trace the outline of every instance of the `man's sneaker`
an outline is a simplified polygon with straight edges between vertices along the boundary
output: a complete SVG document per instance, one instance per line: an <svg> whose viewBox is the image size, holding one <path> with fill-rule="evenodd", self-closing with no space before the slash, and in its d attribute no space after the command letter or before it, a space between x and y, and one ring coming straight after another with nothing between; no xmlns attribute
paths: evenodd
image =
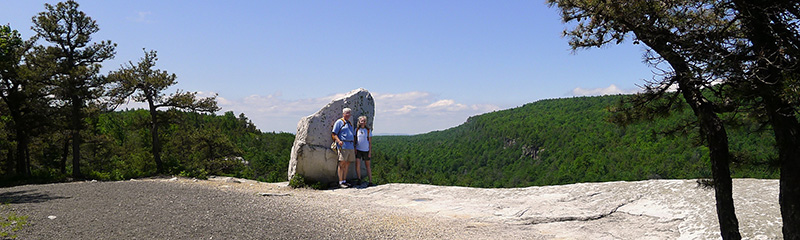
<svg viewBox="0 0 800 240"><path fill-rule="evenodd" d="M350 185L346 183L341 183L343 184L339 184L339 188L349 188L350 186Z"/></svg>

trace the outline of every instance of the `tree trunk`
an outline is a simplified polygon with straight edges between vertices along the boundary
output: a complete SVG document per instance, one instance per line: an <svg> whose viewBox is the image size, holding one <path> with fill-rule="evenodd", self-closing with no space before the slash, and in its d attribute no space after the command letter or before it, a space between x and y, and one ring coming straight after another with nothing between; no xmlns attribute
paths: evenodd
<svg viewBox="0 0 800 240"><path fill-rule="evenodd" d="M722 121L716 113L713 104L702 95L700 85L696 84L694 76L687 62L669 47L663 39L655 38L642 38L648 39L647 44L670 64L675 72L680 91L687 103L692 109L699 122L701 133L704 137L710 152L710 158L712 165L712 175L714 182L715 195L717 212L721 235L723 239L741 239L732 194L732 180L730 176L729 164L732 158L729 151L728 135Z"/></svg>
<svg viewBox="0 0 800 240"><path fill-rule="evenodd" d="M25 164L26 172L26 176L30 176L32 175L31 170L30 153L30 150L28 146L30 143L30 139L29 137L26 141L26 146L24 150L25 158Z"/></svg>
<svg viewBox="0 0 800 240"><path fill-rule="evenodd" d="M30 176L30 171L28 151L27 152L28 146L28 138L23 129L21 132L18 128L17 133L17 155L16 153L17 163L16 169L18 175L27 177Z"/></svg>
<svg viewBox="0 0 800 240"><path fill-rule="evenodd" d="M157 118L157 110L154 104L152 97L148 97L148 101L151 118L151 124L152 146L152 151L158 174L164 173L163 164L160 154L161 150L161 146L160 141L158 127L159 129Z"/></svg>
<svg viewBox="0 0 800 240"><path fill-rule="evenodd" d="M16 174L23 176L30 176L30 170L28 164L27 150L28 146L28 139L27 130L25 125L25 121L22 117L21 108L18 101L6 101L8 107L13 121L15 140L17 142L16 151L14 158ZM12 162L12 159L8 160Z"/></svg>
<svg viewBox="0 0 800 240"><path fill-rule="evenodd" d="M779 200L783 224L782 232L785 239L800 239L800 140L798 140L798 130L800 130L797 119L791 115L787 116L776 112L771 118L771 123L774 129L776 142L779 152L779 158L781 163L780 186Z"/></svg>
<svg viewBox="0 0 800 240"><path fill-rule="evenodd" d="M732 194L732 181L729 168L731 157L729 150L728 137L722 121L715 113L711 104L706 100L702 96L699 89L683 90L685 86L681 86L684 97L695 113L698 118L700 125L700 130L705 139L710 152L710 158L712 165L712 176L714 184L717 213L720 226L721 235L723 239L741 239L741 235L739 231L738 220L735 213L735 209ZM686 85L682 83L678 85Z"/></svg>
<svg viewBox="0 0 800 240"><path fill-rule="evenodd" d="M23 117L23 106L25 99L24 95L17 91L9 91L8 96L2 97L7 106L13 121L13 125L15 140L17 143L14 159L9 159L9 161L14 161L16 173L21 176L30 176L30 172L28 152L28 146L29 140L28 129L26 125L26 121Z"/></svg>
<svg viewBox="0 0 800 240"><path fill-rule="evenodd" d="M763 101L769 118L769 122L773 129L781 166L779 200L783 224L783 230L784 239L800 239L800 124L794 114L794 108L779 97L783 87L781 70L765 64L759 64L763 70L768 72L763 74L764 78L757 80L756 88Z"/></svg>
<svg viewBox="0 0 800 240"><path fill-rule="evenodd" d="M70 141L69 138L69 134L66 132L63 133L64 141L62 156L60 164L60 171L62 174L66 174L66 163L68 158L69 152L69 145Z"/></svg>
<svg viewBox="0 0 800 240"><path fill-rule="evenodd" d="M82 117L81 110L82 102L80 98L76 96L72 96L72 117L71 115L72 122L72 129L71 133L72 143L72 156L73 154L72 165L73 165L72 174L73 178L77 179L81 179L83 177L81 173L80 166L80 162L81 156L80 152L81 140L80 131L82 127Z"/></svg>
<svg viewBox="0 0 800 240"><path fill-rule="evenodd" d="M13 158L14 160L13 151L9 148L7 152L5 168L6 168L6 171L4 171L8 174L10 174L14 172L14 163Z"/></svg>
<svg viewBox="0 0 800 240"><path fill-rule="evenodd" d="M757 95L761 98L773 129L778 150L781 167L779 200L783 224L782 230L784 239L795 239L800 240L800 124L795 115L794 106L781 98L785 85L784 68L796 68L795 63L789 62L781 55L782 47L777 45L781 37L780 33L792 32L782 23L774 21L770 16L777 16L787 9L781 8L778 3L767 1L753 1L739 0L734 2L737 9L743 17L746 32L753 45L753 53L760 57L756 63L754 85Z"/></svg>
<svg viewBox="0 0 800 240"><path fill-rule="evenodd" d="M712 165L712 175L714 183L718 218L723 239L741 239L737 217L736 217L732 191L732 179L730 175L729 165L731 157L728 146L727 134L721 121L715 114L714 117L702 117L701 124L701 128L706 138L710 152L710 157Z"/></svg>

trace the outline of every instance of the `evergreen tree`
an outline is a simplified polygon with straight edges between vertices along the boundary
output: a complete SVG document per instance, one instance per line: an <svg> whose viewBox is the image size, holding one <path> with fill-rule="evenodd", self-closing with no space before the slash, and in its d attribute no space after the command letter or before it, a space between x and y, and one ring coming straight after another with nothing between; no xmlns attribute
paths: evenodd
<svg viewBox="0 0 800 240"><path fill-rule="evenodd" d="M783 234L785 239L800 239L800 175L796 174L800 171L800 123L797 118L800 108L798 100L800 96L800 48L800 2L781 0L768 1L754 0L733 0L732 4L740 23L743 38L747 40L745 44L739 44L723 50L718 54L725 54L733 57L724 59L720 72L744 93L744 97L758 105L754 108L767 119L768 124L772 126L781 164L780 191L779 199L783 223Z"/></svg>
<svg viewBox="0 0 800 240"><path fill-rule="evenodd" d="M8 110L3 110L5 116L8 112L12 117L16 136L17 146L16 164L15 165L17 174L24 175L29 175L29 169L26 165L27 140L28 138L20 110L28 99L25 94L26 84L18 75L19 65L22 59L23 43L18 32L4 25L0 27L0 96ZM9 155L11 155L11 149L9 149ZM11 157L6 161L12 161Z"/></svg>
<svg viewBox="0 0 800 240"><path fill-rule="evenodd" d="M164 96L162 92L171 86L177 84L176 75L162 70L154 69L157 60L157 53L154 49L149 52L145 51L145 56L136 64L130 62L120 70L110 73L108 77L110 81L114 82L116 86L112 88L110 95L114 97L117 102L121 102L134 94L139 93L132 97L134 101L147 103L151 119L152 152L157 168L157 173L164 173L163 163L161 157L161 150L162 146L159 135L159 129L158 108L166 107L206 112L212 113L219 110L214 97L204 98L197 99L196 93L179 91L169 96Z"/></svg>
<svg viewBox="0 0 800 240"><path fill-rule="evenodd" d="M664 97L671 86L677 85L679 91L696 116L699 129L710 152L718 216L721 234L724 239L741 239L734 209L732 194L732 181L729 168L732 157L729 151L728 135L722 120L718 114L722 104L712 101L704 95L702 89L710 86L714 79L709 77L704 69L706 62L704 49L698 48L697 39L720 37L726 36L715 31L724 23L724 18L715 11L717 1L628 1L624 0L606 1L572 0L549 0L550 4L560 7L565 22L578 22L574 29L564 33L571 38L570 43L574 49L594 47L599 47L612 42L620 43L631 33L637 42L641 42L648 46L652 52L647 58L655 64L666 63L671 69L663 80L648 85L646 91L635 106L643 106ZM644 108L669 110L671 106L660 108ZM703 26L699 28L692 28L693 24Z"/></svg>
<svg viewBox="0 0 800 240"><path fill-rule="evenodd" d="M40 129L45 125L47 113L49 109L46 92L41 77L43 69L38 67L33 60L37 58L29 53L33 41L22 41L19 33L8 26L0 26L0 98L7 105L8 113L11 117L10 125L13 130L14 140L16 144L15 159L15 168L18 175L28 176L31 174L30 165L29 145L31 138L38 134Z"/></svg>
<svg viewBox="0 0 800 240"><path fill-rule="evenodd" d="M681 0L665 1L553 1L561 8L566 18L581 23L569 34L574 42L591 46L599 46L611 41L621 41L627 33L634 33L636 41L644 42L655 54L647 56L651 60L662 60L669 64L678 77L681 71L691 73L701 81L689 82L689 87L713 94L721 101L711 102L716 112L734 110L747 112L757 120L772 127L781 166L781 187L780 200L784 226L784 238L800 240L800 178L795 173L800 171L800 124L797 118L800 93L797 89L800 70L798 60L800 53L800 3L793 1L732 0L724 1ZM660 90L673 83L660 82L632 102L649 103L663 95ZM648 110L669 109L670 104L656 104ZM733 233L728 234L723 230L723 238L736 238ZM686 96L686 88L678 82L681 93ZM702 116L698 115L702 129ZM728 225L721 222L722 228ZM690 106L692 101L686 98Z"/></svg>
<svg viewBox="0 0 800 240"><path fill-rule="evenodd" d="M91 35L99 31L96 21L78 9L79 5L76 1L71 0L66 2L60 2L54 6L49 4L45 4L46 11L40 13L32 19L34 24L32 28L39 38L43 39L51 44L50 46L36 46L35 51L47 62L51 62L54 69L49 79L53 89L52 93L69 109L69 113L72 147L72 175L76 178L81 178L81 130L83 129L84 111L87 103L98 99L103 92L103 88L107 83L103 77L98 75L102 62L113 57L115 53L116 44L109 41L103 41L99 43L91 43Z"/></svg>

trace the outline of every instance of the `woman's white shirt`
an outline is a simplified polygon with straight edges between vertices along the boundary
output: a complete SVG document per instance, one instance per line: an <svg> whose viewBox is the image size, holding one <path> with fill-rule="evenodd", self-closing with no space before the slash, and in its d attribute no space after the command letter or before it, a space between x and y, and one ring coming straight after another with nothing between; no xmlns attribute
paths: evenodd
<svg viewBox="0 0 800 240"><path fill-rule="evenodd" d="M358 151L367 152L370 150L369 142L368 137L371 138L372 136L372 132L367 130L366 128L361 128L357 130L357 143L356 148ZM366 135L369 134L369 136Z"/></svg>

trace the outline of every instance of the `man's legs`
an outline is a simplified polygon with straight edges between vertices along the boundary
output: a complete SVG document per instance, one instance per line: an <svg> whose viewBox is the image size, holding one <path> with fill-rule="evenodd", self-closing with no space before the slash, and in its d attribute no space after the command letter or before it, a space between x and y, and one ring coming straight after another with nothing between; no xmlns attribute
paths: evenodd
<svg viewBox="0 0 800 240"><path fill-rule="evenodd" d="M338 163L338 168L337 170L339 182L341 184L344 180L346 177L346 173L343 171L346 171L346 167L348 167L344 165L348 162L344 161L341 161L341 159Z"/></svg>
<svg viewBox="0 0 800 240"><path fill-rule="evenodd" d="M342 170L342 174L340 178L340 184L342 181L346 181L346 180L348 173L350 162L344 160L340 166Z"/></svg>
<svg viewBox="0 0 800 240"><path fill-rule="evenodd" d="M338 179L339 180L338 184L343 184L346 179L347 171L347 167L349 166L349 162L347 160L347 150L343 149L339 149L338 155L339 158L337 171Z"/></svg>
<svg viewBox="0 0 800 240"><path fill-rule="evenodd" d="M346 180L348 174L349 168L350 163L355 160L355 151L352 149L341 149L340 152L340 159L338 167L337 172L339 175L339 184L342 185Z"/></svg>

